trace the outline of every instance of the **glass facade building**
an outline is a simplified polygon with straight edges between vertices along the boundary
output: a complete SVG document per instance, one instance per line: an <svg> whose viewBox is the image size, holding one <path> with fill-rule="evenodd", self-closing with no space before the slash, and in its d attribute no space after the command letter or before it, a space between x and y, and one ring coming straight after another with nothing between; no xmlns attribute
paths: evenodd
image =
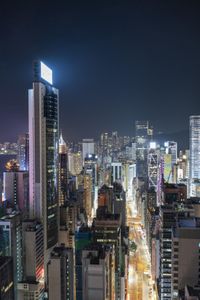
<svg viewBox="0 0 200 300"><path fill-rule="evenodd" d="M136 150L136 171L137 177L147 178L148 174L148 167L147 169L148 163L147 164L148 157L148 145L150 132L149 131L149 122L147 121L136 121L135 124L135 130Z"/></svg>
<svg viewBox="0 0 200 300"><path fill-rule="evenodd" d="M191 196L195 196L196 195L192 195L192 187L196 180L200 180L200 115L195 115L197 116L190 116L190 122L189 127L190 125L189 131L190 151L190 194Z"/></svg>
<svg viewBox="0 0 200 300"><path fill-rule="evenodd" d="M36 217L42 221L44 228L44 239L45 249L48 249L52 247L57 243L58 235L58 157L59 135L59 94L57 89L52 86L52 71L41 62L34 62L34 77L33 88L29 92L29 141L30 145L29 158L29 180L30 190L29 194L30 208L30 217Z"/></svg>

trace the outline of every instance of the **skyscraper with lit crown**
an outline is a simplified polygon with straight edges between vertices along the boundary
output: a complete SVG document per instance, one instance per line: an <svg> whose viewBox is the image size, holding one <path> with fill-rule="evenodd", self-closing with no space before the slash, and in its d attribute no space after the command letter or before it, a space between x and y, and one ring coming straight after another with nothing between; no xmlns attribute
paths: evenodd
<svg viewBox="0 0 200 300"><path fill-rule="evenodd" d="M33 87L29 91L29 146L29 188L30 216L38 219L42 222L44 230L45 268L46 272L46 265L48 257L48 254L52 248L57 243L58 237L58 161L59 139L59 91L53 86L52 75L52 70L40 61L34 62L34 74Z"/></svg>

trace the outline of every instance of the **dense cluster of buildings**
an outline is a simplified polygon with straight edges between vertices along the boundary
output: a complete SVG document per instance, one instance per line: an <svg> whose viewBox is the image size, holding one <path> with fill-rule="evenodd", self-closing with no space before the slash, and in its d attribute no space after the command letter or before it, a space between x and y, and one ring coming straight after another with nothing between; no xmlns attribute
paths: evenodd
<svg viewBox="0 0 200 300"><path fill-rule="evenodd" d="M160 300L179 299L200 299L200 147L200 116L190 116L190 149L179 151L176 141L159 142L153 139L153 130L148 121L135 121L135 137L119 136L117 132L102 133L99 142L88 138L79 143L65 142L59 127L59 91L53 86L52 71L43 63L37 60L34 64L34 76L33 85L29 92L29 132L19 137L15 150L17 154L16 160L9 160L2 178L0 212L0 299L31 300L72 300L126 300L128 292L129 260L130 251L129 230L127 223L127 201L134 207L141 218L151 259L151 271L157 293ZM1 145L1 149L7 149L5 145Z"/></svg>

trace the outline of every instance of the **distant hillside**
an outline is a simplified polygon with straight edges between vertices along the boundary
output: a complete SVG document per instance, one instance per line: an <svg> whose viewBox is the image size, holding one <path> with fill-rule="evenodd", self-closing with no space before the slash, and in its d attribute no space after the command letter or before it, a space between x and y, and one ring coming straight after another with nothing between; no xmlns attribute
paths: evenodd
<svg viewBox="0 0 200 300"><path fill-rule="evenodd" d="M189 149L189 131L187 130L181 130L183 131L168 133L158 133L154 135L154 139L155 139L161 142L168 141L176 141L178 144L178 148L179 150L183 149Z"/></svg>

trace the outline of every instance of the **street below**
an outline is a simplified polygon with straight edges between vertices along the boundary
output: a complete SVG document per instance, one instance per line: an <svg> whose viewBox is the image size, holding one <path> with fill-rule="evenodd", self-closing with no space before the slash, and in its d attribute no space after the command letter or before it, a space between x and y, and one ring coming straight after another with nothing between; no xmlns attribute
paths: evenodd
<svg viewBox="0 0 200 300"><path fill-rule="evenodd" d="M146 239L145 232L142 226L141 219L138 215L134 207L133 201L127 201L127 224L129 227L129 240L136 244L136 251L130 251L129 258L129 268L128 283L128 287L127 300L157 300L156 292L154 288L155 286L151 274L151 265L149 251L146 243Z"/></svg>

